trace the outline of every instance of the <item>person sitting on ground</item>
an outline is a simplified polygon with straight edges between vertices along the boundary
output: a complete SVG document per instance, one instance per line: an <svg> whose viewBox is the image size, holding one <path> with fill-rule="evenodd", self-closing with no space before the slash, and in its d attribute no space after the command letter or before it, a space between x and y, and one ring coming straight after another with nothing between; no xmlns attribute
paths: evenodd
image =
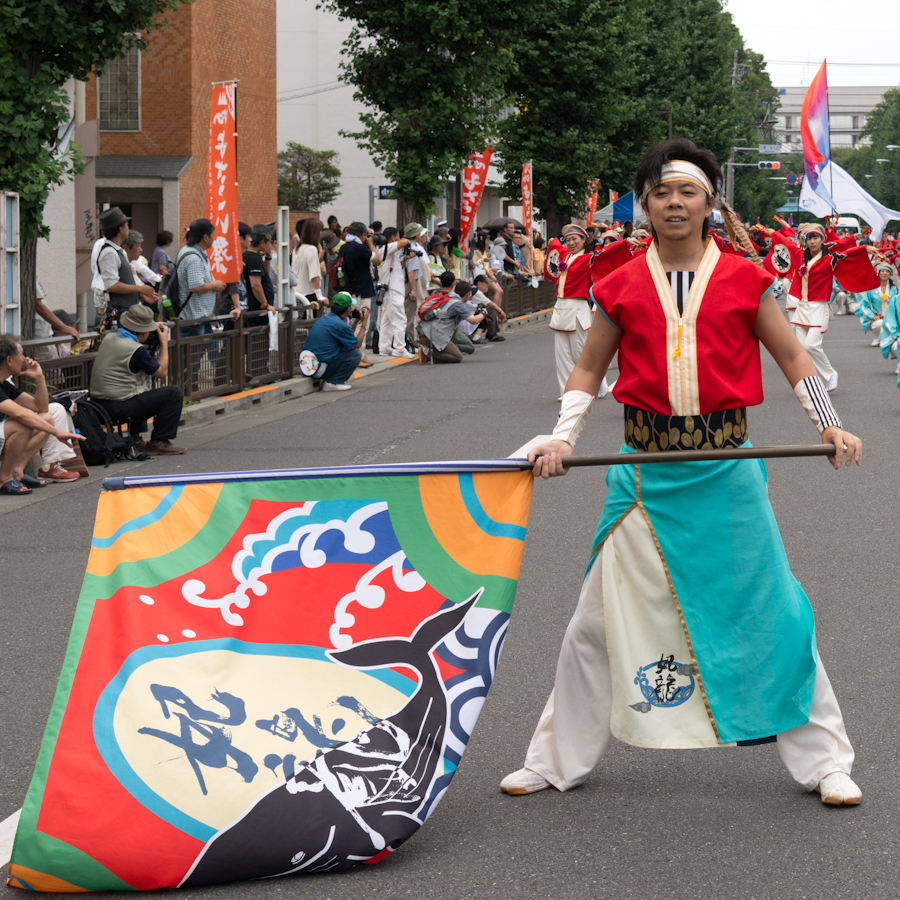
<svg viewBox="0 0 900 900"><path fill-rule="evenodd" d="M484 313L472 314L461 299L472 293L472 286L467 282L454 280L451 273L445 273L442 277L449 284L443 288L447 298L434 306L433 294L420 305L420 311L428 317L420 320L417 327L420 338L420 361L424 364L429 363L429 358L436 363L458 363L462 361L462 349L454 341L460 322L464 321L477 325L485 319ZM474 345L465 352L474 352ZM466 336L464 343L472 344Z"/></svg>
<svg viewBox="0 0 900 900"><path fill-rule="evenodd" d="M181 387L170 385L150 389L149 378L165 378L168 373L168 329L165 323L155 322L153 312L145 306L137 305L121 315L118 332L110 332L103 338L93 367L90 384L90 397L108 411L114 422L129 421L136 449L156 454L182 454L186 448L174 446L171 441L176 437L183 404L183 393ZM160 348L158 361L143 345L152 331L158 331ZM153 429L148 443L140 439L148 418L153 418Z"/></svg>
<svg viewBox="0 0 900 900"><path fill-rule="evenodd" d="M351 385L346 383L351 376L362 358L361 348L365 334L364 329L360 328L358 336L354 334L348 321L355 300L347 292L339 292L332 297L330 310L312 326L302 349L314 354L319 363L328 365L318 377L324 378L323 391L343 391L351 389Z"/></svg>
<svg viewBox="0 0 900 900"><path fill-rule="evenodd" d="M9 336L0 336L0 494L15 495L31 494L31 487L41 487L49 480L60 482L77 481L80 475L61 466L60 461L75 457L73 447L84 439L75 432L70 420L60 404L50 404L46 381L41 366L31 358L25 357L21 344ZM32 457L43 448L45 465L39 471L40 477L36 479L24 474L25 467ZM35 396L29 395L13 384L11 378L22 374L32 380L35 386ZM59 427L57 419L67 425L68 429ZM60 409L51 411L50 406Z"/></svg>

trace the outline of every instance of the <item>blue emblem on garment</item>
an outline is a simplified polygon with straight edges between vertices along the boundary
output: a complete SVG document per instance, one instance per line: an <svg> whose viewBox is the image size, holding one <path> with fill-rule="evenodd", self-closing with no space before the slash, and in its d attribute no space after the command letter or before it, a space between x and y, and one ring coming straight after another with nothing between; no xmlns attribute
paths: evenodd
<svg viewBox="0 0 900 900"><path fill-rule="evenodd" d="M659 660L638 669L634 681L640 689L645 701L630 705L638 712L647 713L654 707L666 708L678 706L686 702L693 694L695 687L694 668L692 664L683 664L675 661L674 655L667 656L663 654Z"/></svg>

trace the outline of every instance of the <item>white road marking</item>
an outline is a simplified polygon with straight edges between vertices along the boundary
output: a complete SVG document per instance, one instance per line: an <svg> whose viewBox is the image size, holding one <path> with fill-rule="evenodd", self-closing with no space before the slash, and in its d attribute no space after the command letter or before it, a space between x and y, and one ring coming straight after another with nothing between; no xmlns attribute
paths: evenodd
<svg viewBox="0 0 900 900"><path fill-rule="evenodd" d="M14 839L21 812L21 808L12 815L0 823L0 866L6 866L9 862L11 857Z"/></svg>

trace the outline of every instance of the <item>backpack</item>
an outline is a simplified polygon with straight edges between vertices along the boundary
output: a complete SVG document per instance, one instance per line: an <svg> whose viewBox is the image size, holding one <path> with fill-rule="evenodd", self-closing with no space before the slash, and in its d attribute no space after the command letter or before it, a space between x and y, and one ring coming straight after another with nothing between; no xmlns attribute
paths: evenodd
<svg viewBox="0 0 900 900"><path fill-rule="evenodd" d="M164 277L158 285L157 292L160 298L159 308L167 318L177 318L190 298L190 290L182 303L180 299L180 287L178 275L179 267L188 255L186 253ZM165 307L166 300L170 301L171 307Z"/></svg>
<svg viewBox="0 0 900 900"><path fill-rule="evenodd" d="M450 300L449 295L439 292L429 296L419 304L417 311L418 318L422 321L429 322L435 319L438 315L442 306Z"/></svg>
<svg viewBox="0 0 900 900"><path fill-rule="evenodd" d="M111 417L103 405L81 398L77 403L77 408L73 420L77 432L85 438L80 447L86 465L97 465L104 464L107 468L112 460L119 458L131 458L134 454L134 443L129 433L127 438L115 430Z"/></svg>
<svg viewBox="0 0 900 900"><path fill-rule="evenodd" d="M349 282L346 270L346 262L344 252L346 244L340 250L336 259L333 263L331 268L330 277L331 286L335 292L340 292L345 290Z"/></svg>

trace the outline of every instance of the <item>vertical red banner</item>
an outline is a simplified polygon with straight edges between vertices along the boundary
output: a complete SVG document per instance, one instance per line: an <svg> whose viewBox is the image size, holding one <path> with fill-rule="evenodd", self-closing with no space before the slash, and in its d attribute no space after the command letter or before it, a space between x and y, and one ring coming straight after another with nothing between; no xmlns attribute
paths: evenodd
<svg viewBox="0 0 900 900"><path fill-rule="evenodd" d="M611 190L609 192L609 203L615 203L619 198L619 193Z"/></svg>
<svg viewBox="0 0 900 900"><path fill-rule="evenodd" d="M586 223L588 228L594 225L594 216L596 213L598 201L598 197L599 179L595 179L589 183L588 206L588 211Z"/></svg>
<svg viewBox="0 0 900 900"><path fill-rule="evenodd" d="M214 244L208 251L211 272L214 279L229 283L238 282L242 268L242 257L239 240L236 147L235 82L213 85L209 143L208 188L207 213L215 228Z"/></svg>
<svg viewBox="0 0 900 900"><path fill-rule="evenodd" d="M528 262L529 267L533 265L533 178L532 160L523 165L521 181L521 186L523 213L523 222L528 240L529 255Z"/></svg>
<svg viewBox="0 0 900 900"><path fill-rule="evenodd" d="M462 175L462 191L460 221L461 238L460 245L465 248L470 233L474 225L476 214L482 198L493 149L487 146L482 153L473 153Z"/></svg>

